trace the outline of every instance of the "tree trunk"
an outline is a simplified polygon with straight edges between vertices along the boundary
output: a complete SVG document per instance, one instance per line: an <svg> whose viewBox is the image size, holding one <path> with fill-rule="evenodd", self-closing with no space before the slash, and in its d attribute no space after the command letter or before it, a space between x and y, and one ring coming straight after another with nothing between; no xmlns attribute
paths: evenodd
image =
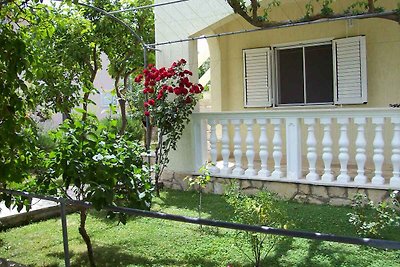
<svg viewBox="0 0 400 267"><path fill-rule="evenodd" d="M126 130L127 124L126 107L126 100L119 98L119 102L121 114L121 128L119 129L119 133L120 135L124 135Z"/></svg>
<svg viewBox="0 0 400 267"><path fill-rule="evenodd" d="M96 45L95 45L92 51L93 68L91 65L90 60L86 63L90 69L90 73L91 75L90 80L92 84L93 84L97 74L98 69L97 58L97 49ZM87 118L88 104L89 97L91 92L85 92L83 98L83 108L85 111L82 116L82 121L86 121Z"/></svg>
<svg viewBox="0 0 400 267"><path fill-rule="evenodd" d="M374 0L368 0L368 12L371 13L375 12Z"/></svg>
<svg viewBox="0 0 400 267"><path fill-rule="evenodd" d="M91 267L96 267L94 260L93 248L91 242L90 238L85 228L87 216L87 210L84 208L83 207L80 211L80 223L79 232L82 237L86 243L89 261Z"/></svg>

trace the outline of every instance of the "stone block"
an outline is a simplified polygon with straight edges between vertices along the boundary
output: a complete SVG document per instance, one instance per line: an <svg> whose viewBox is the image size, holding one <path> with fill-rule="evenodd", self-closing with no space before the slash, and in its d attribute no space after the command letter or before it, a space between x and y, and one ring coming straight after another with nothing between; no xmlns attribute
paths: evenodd
<svg viewBox="0 0 400 267"><path fill-rule="evenodd" d="M164 187L165 188L172 188L172 182L168 181L163 181Z"/></svg>
<svg viewBox="0 0 400 267"><path fill-rule="evenodd" d="M288 199L292 199L297 193L298 192L296 184L287 183L271 182L265 182L264 190L268 190L276 193L280 196Z"/></svg>
<svg viewBox="0 0 400 267"><path fill-rule="evenodd" d="M171 188L177 190L183 190L182 186L178 183L173 183Z"/></svg>
<svg viewBox="0 0 400 267"><path fill-rule="evenodd" d="M240 184L241 189L245 189L253 187L252 186L251 182L248 180L242 180L241 179Z"/></svg>
<svg viewBox="0 0 400 267"><path fill-rule="evenodd" d="M206 186L204 190L204 192L209 193L213 193L213 186L214 188L213 183L212 181L210 182L206 185Z"/></svg>
<svg viewBox="0 0 400 267"><path fill-rule="evenodd" d="M375 203L378 203L382 201L387 199L389 195L388 191L386 190L380 190L372 189L368 189L367 192L367 194L370 200L371 200Z"/></svg>
<svg viewBox="0 0 400 267"><path fill-rule="evenodd" d="M295 195L293 199L298 202L304 203L308 203L309 201L308 196L303 194L298 194L296 195Z"/></svg>
<svg viewBox="0 0 400 267"><path fill-rule="evenodd" d="M324 186L311 186L311 193L312 197L327 198L329 198L327 188Z"/></svg>
<svg viewBox="0 0 400 267"><path fill-rule="evenodd" d="M166 182L170 182L172 181L174 176L174 172L167 170L163 171L163 172L161 176L161 179L160 180L165 183Z"/></svg>
<svg viewBox="0 0 400 267"><path fill-rule="evenodd" d="M173 182L173 184L178 184L182 189L183 190L188 190L186 189L193 190L191 189L196 190L198 189L195 186L191 188L190 189L187 183L187 181L185 181L178 179L174 179Z"/></svg>
<svg viewBox="0 0 400 267"><path fill-rule="evenodd" d="M365 189L357 188L348 188L347 191L347 198L351 200L354 199L355 195L360 193L363 194L367 194L367 191Z"/></svg>
<svg viewBox="0 0 400 267"><path fill-rule="evenodd" d="M335 206L346 206L351 205L351 200L346 198L332 198L329 200L329 204Z"/></svg>
<svg viewBox="0 0 400 267"><path fill-rule="evenodd" d="M263 181L259 181L253 180L255 181L251 181L252 186L253 188L262 189L263 187Z"/></svg>
<svg viewBox="0 0 400 267"><path fill-rule="evenodd" d="M301 194L310 195L311 193L311 188L310 190L311 186L309 185L303 184L299 184L298 187L298 193Z"/></svg>
<svg viewBox="0 0 400 267"><path fill-rule="evenodd" d="M188 176L192 176L192 174L188 173L174 172L174 178L177 179L183 180L184 178Z"/></svg>
<svg viewBox="0 0 400 267"><path fill-rule="evenodd" d="M225 188L224 184L217 182L215 182L214 185L214 191L213 189L214 194L216 194L220 195L224 194L225 190Z"/></svg>
<svg viewBox="0 0 400 267"><path fill-rule="evenodd" d="M243 192L244 194L249 195L255 195L260 192L260 189L256 188L246 188L248 189L244 189Z"/></svg>
<svg viewBox="0 0 400 267"><path fill-rule="evenodd" d="M328 194L330 198L347 198L347 188L337 187L328 187Z"/></svg>
<svg viewBox="0 0 400 267"><path fill-rule="evenodd" d="M309 197L308 199L308 203L313 204L325 204L329 201L328 200L324 201L326 200L322 198L313 197Z"/></svg>

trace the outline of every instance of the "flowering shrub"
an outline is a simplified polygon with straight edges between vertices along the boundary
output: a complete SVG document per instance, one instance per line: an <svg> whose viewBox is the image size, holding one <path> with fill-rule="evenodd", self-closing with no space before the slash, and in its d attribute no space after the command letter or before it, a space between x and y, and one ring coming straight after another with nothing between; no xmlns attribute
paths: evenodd
<svg viewBox="0 0 400 267"><path fill-rule="evenodd" d="M168 154L171 149L176 149L177 141L179 140L186 125L190 119L190 115L198 101L203 88L201 84L192 83L189 78L193 73L185 68L186 60L182 59L172 64L169 68L162 67L158 69L150 64L147 68L135 78L135 82L140 89L139 95L137 98L143 100L142 109L138 109L141 114L149 119L150 126L158 128L158 139L155 154L155 179L157 191L158 180L161 175L164 168L169 161Z"/></svg>
<svg viewBox="0 0 400 267"><path fill-rule="evenodd" d="M390 227L396 227L400 226L400 216L399 211L400 205L399 200L400 194L398 190L391 192L388 200L377 203L369 199L367 195L359 193L354 196L352 206L353 212L347 214L349 217L349 223L353 225L357 233L362 236L373 237L382 237L383 232Z"/></svg>

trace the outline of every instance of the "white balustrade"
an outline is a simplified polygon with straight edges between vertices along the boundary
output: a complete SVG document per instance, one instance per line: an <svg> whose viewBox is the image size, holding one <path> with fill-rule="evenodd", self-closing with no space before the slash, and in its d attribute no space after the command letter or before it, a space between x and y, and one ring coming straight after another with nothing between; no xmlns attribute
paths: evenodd
<svg viewBox="0 0 400 267"><path fill-rule="evenodd" d="M220 173L224 175L228 175L229 174L231 170L229 167L229 158L230 154L229 141L229 136L228 127L229 121L227 120L221 120L220 122L222 126L222 132L221 147L222 145L221 153L223 161L223 166L220 170Z"/></svg>
<svg viewBox="0 0 400 267"><path fill-rule="evenodd" d="M286 139L286 170L287 168L286 174L287 178L293 180L300 179L302 175L302 157L301 146L302 142L301 137L301 132L300 119L296 118L286 118L286 127L285 131Z"/></svg>
<svg viewBox="0 0 400 267"><path fill-rule="evenodd" d="M400 111L395 109L349 109L342 108L331 110L313 109L300 111L276 110L257 112L245 112L195 113L193 126L195 131L205 131L206 127L202 126L202 122L208 122L210 131L209 140L211 161L219 167L210 166L210 172L216 176L233 177L252 179L261 179L275 181L284 179L288 182L294 180L299 183L326 184L341 186L357 186L366 188L395 189L400 189ZM193 136L195 143L194 150L200 149L202 153L195 157L195 165L208 157L203 150L208 148L203 139L208 135L195 132ZM318 159L323 161L323 170L318 168ZM322 155L318 154L318 144L321 144ZM302 165L302 157L307 159L306 164ZM374 177L368 176L371 167ZM283 150L283 137L286 141L286 146ZM384 155L389 155L388 161L384 161ZM302 175L302 169L308 169L306 174ZM323 133L322 137L317 136L317 131ZM221 141L221 150L218 149L218 141ZM333 136L337 136L339 140L334 140ZM303 153L301 147L307 148ZM355 173L354 179L349 175ZM218 125L222 125L219 133ZM286 160L283 166L283 156ZM221 134L220 140L216 137ZM258 141L254 140L257 134ZM259 147L254 147L257 142ZM388 173L388 177L383 177Z"/></svg>
<svg viewBox="0 0 400 267"><path fill-rule="evenodd" d="M215 120L211 120L209 121L210 129L210 138L209 140L210 144L210 148L211 164L209 167L209 169L212 174L216 174L219 173L219 169L217 166L216 168L217 160L218 153L217 148L217 138L216 129L217 121Z"/></svg>
<svg viewBox="0 0 400 267"><path fill-rule="evenodd" d="M319 175L316 172L316 164L317 158L316 147L317 143L314 132L315 119L313 118L308 118L304 120L304 122L308 127L308 135L306 143L307 145L307 157L309 164L309 172L306 176L306 179L310 181L314 181L319 179Z"/></svg>
<svg viewBox="0 0 400 267"><path fill-rule="evenodd" d="M383 149L384 148L383 129L384 118L373 118L371 123L375 124L375 137L373 142L374 152L373 159L375 167L375 176L371 179L372 184L380 185L384 184L385 181L382 175L382 168L384 160Z"/></svg>
<svg viewBox="0 0 400 267"><path fill-rule="evenodd" d="M233 140L234 146L234 152L233 152L235 160L235 167L232 172L233 175L243 175L244 171L242 167L242 150L241 146L242 140L240 132L241 120L239 119L230 120L234 127L234 136Z"/></svg>
<svg viewBox="0 0 400 267"><path fill-rule="evenodd" d="M282 149L281 127L281 120L275 118L270 120L274 127L274 136L272 141L273 145L273 153L274 165L274 169L271 175L274 178L278 179L284 176L281 170Z"/></svg>
<svg viewBox="0 0 400 267"><path fill-rule="evenodd" d="M331 168L332 161L333 159L332 148L333 140L332 142L331 131L330 127L332 120L329 118L322 118L320 121L323 126L323 129L324 133L322 141L323 151L322 157L324 164L324 173L321 178L322 181L327 182L332 182L334 179Z"/></svg>
<svg viewBox="0 0 400 267"><path fill-rule="evenodd" d="M340 126L340 135L338 143L339 147L339 153L338 157L340 164L340 173L337 179L338 182L344 184L349 182L350 180L350 176L348 175L348 171L347 167L349 159L349 155L348 151L349 141L347 133L348 118L338 118L338 123Z"/></svg>
<svg viewBox="0 0 400 267"><path fill-rule="evenodd" d="M357 135L355 144L356 146L356 154L355 158L357 165L357 175L354 179L355 184L363 184L367 183L367 178L365 175L366 151L366 144L365 133L364 135L365 130L366 118L362 117L358 117L354 119L354 122L357 126Z"/></svg>
<svg viewBox="0 0 400 267"><path fill-rule="evenodd" d="M258 173L258 176L261 178L270 176L270 172L268 169L268 164L267 166L269 153L268 152L268 145L267 126L266 128L267 120L265 119L257 119L257 123L260 127L259 148L259 155L261 163L261 168Z"/></svg>
<svg viewBox="0 0 400 267"><path fill-rule="evenodd" d="M247 168L245 172L246 177L247 176L255 176L257 173L255 169L254 168L254 158L255 154L254 149L254 141L253 130L254 120L252 119L247 119L244 121L247 127L246 145L247 145L246 155L247 159Z"/></svg>
<svg viewBox="0 0 400 267"><path fill-rule="evenodd" d="M393 167L393 175L390 180L390 185L394 187L400 187L400 118L398 117L396 118L392 118L391 122L394 125L392 143L391 141L392 149L392 154L391 159Z"/></svg>

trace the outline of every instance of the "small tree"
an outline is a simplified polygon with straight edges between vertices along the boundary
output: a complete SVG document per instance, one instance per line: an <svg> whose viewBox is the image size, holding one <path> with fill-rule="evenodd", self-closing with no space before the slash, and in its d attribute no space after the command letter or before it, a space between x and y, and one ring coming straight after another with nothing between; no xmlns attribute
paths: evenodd
<svg viewBox="0 0 400 267"><path fill-rule="evenodd" d="M202 210L202 197L203 191L211 180L211 175L210 171L208 167L209 163L202 165L199 170L200 174L200 175L194 177L192 176L185 177L188 183L189 188L194 188L198 190L199 196L198 217L199 218L201 218ZM202 227L202 225L200 225L200 230Z"/></svg>
<svg viewBox="0 0 400 267"><path fill-rule="evenodd" d="M83 120L79 118L68 119L51 135L56 145L54 150L42 153L42 160L43 164L37 175L36 188L30 188L37 191L41 190L56 195L93 203L94 207L99 210L104 206L117 205L145 209L149 209L151 204L152 188L148 178L149 174L146 168L143 168L142 154L143 150L140 145L130 139L129 132L122 136L118 135L117 120L112 120L107 127L98 123L97 118L93 115L88 114L87 119ZM79 211L80 215L80 221L79 232L87 245L90 266L95 266L93 250L90 238L86 230L87 209L82 207ZM126 223L126 215L122 213L118 216L122 223ZM79 113L86 111L78 109Z"/></svg>
<svg viewBox="0 0 400 267"><path fill-rule="evenodd" d="M150 122L150 126L157 127L158 131L158 135L157 146L155 150L155 166L154 171L156 191L159 195L159 189L158 184L162 173L169 161L168 154L171 149L175 150L178 142L186 125L190 120L190 115L198 101L203 88L202 84L197 84L190 82L189 78L193 73L185 69L186 61L182 59L173 63L170 68L161 67L159 70L151 65L140 74L136 76L135 81L137 85L136 94L131 95L132 106L143 107L136 110L136 114L144 121L147 116Z"/></svg>
<svg viewBox="0 0 400 267"><path fill-rule="evenodd" d="M287 217L279 202L279 199L276 194L268 191L262 191L253 196L247 195L240 191L238 184L236 183L229 187L225 196L228 203L234 210L235 217L234 218L238 223L279 228L286 228L288 221ZM272 235L242 231L238 231L235 239L236 243L235 244L241 251L248 258L253 262L255 267L263 266L262 262L275 246L279 242L284 238L276 235ZM247 242L251 247L252 255L248 255L245 250L243 240Z"/></svg>

